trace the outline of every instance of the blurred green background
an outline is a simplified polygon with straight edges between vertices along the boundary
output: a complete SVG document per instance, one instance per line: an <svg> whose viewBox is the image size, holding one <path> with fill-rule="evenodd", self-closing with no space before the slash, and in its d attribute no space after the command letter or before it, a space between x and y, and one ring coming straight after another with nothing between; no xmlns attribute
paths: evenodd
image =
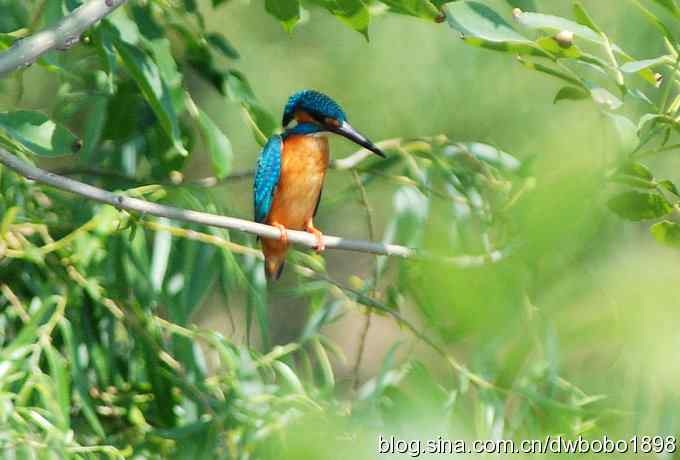
<svg viewBox="0 0 680 460"><path fill-rule="evenodd" d="M239 61L218 56L216 66L244 72L261 105L278 120L287 98L298 89L313 88L330 95L342 105L353 125L374 140L444 135L452 142L482 142L507 152L523 162L521 178L512 180L513 188L529 187L516 203L494 216L489 226L492 239L507 243L509 254L498 262L464 269L442 261L423 262L391 260L372 297L391 306L397 298L400 312L474 374L498 386L488 390L454 369L440 356L389 315L372 313L359 374L360 391L353 391L354 368L366 318L364 307L349 301L344 312L323 328L323 335L341 351L331 355L336 390L309 391L325 403L279 422L280 436L263 436L254 441L254 458L374 458L378 433L408 438L532 438L548 434L629 439L632 435L675 435L679 430L680 334L680 251L656 243L645 223L626 222L607 209L607 200L622 187L604 179L614 164L628 153L608 116L590 100L552 102L563 82L522 66L513 55L466 45L449 26L386 11L386 7L373 2L368 41L320 6L306 4L302 20L290 34L265 10L263 2L232 0L214 9L209 1L198 2L208 31L221 31L239 51ZM260 149L238 104L220 93L192 69L181 67L185 88L228 137L233 147L233 172L253 170ZM590 0L582 3L611 40L639 60L666 54L661 35L629 1ZM290 266L281 283L268 290L267 313L272 344L296 343L313 314L326 308L299 276ZM369 239L364 209L351 171L330 171L316 223L326 234ZM418 245L441 257L481 253L485 250L479 224L457 227L452 202L433 196ZM240 295L227 297L213 285L185 324L222 333L235 348L246 343L247 300ZM330 278L355 287L373 276L375 256L331 250L323 255ZM48 81L46 71L35 67L25 72L20 107L56 113L58 80ZM233 215L249 219L252 214L250 178L228 181L210 189L210 200ZM366 183L379 241L394 219L398 184L379 179ZM189 180L213 175L210 159L200 141L180 171ZM672 153L645 158L643 163L662 179L679 180L678 161ZM570 0L536 0L537 11L572 18ZM0 108L13 111L19 83L8 78L1 82ZM628 96L619 112L636 123L648 109ZM209 375L220 377L220 354L203 343ZM528 2L483 1L511 23L512 8ZM332 156L339 159L356 151L346 140L331 138ZM0 259L0 282L22 291L6 260ZM631 88L641 88L656 102L663 91L627 74ZM56 170L72 160L48 159L39 163ZM371 384L384 388L380 396L370 399ZM665 14L654 1L646 3L656 13ZM148 233L147 244L153 249L153 232ZM342 297L330 289L330 299ZM79 135L78 123L69 126Z"/></svg>

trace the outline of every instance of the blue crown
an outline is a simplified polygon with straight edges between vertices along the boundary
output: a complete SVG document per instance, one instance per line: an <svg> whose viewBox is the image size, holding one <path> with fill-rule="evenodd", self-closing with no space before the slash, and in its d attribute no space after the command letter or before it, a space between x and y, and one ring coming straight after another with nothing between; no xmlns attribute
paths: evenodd
<svg viewBox="0 0 680 460"><path fill-rule="evenodd" d="M346 115L339 105L329 97L322 93L312 90L303 90L292 95L285 106L282 123L284 127L288 125L293 118L296 111L303 111L308 113L314 117L319 119L330 118L337 120L341 123L346 121Z"/></svg>

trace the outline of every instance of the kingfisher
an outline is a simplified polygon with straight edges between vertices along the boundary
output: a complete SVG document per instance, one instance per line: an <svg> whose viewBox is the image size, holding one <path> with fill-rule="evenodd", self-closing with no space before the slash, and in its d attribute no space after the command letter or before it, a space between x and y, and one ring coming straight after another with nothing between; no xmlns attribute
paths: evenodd
<svg viewBox="0 0 680 460"><path fill-rule="evenodd" d="M303 90L292 95L284 107L282 122L284 131L269 138L258 159L254 182L254 221L276 227L282 232L278 239L262 238L262 249L265 259L265 273L268 280L276 280L281 276L288 247L287 229L304 230L313 234L317 241L316 252L325 250L322 232L314 226L313 219L317 212L330 155L327 134L332 133L338 134L384 158L384 153L372 142L353 128L349 123L346 115L338 103L326 95L314 90Z"/></svg>

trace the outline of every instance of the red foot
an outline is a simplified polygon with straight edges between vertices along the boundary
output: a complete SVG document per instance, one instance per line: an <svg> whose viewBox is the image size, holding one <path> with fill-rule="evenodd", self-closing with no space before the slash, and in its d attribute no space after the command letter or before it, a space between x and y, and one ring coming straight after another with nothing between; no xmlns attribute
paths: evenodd
<svg viewBox="0 0 680 460"><path fill-rule="evenodd" d="M317 241L317 245L315 248L315 252L321 252L325 250L325 245L323 241L323 235L321 231L315 228L311 220L307 224L305 228L307 232L311 233L315 236Z"/></svg>
<svg viewBox="0 0 680 460"><path fill-rule="evenodd" d="M288 236L286 227L278 223L271 223L271 225L279 229L281 233L279 240L282 242L286 245L288 244Z"/></svg>

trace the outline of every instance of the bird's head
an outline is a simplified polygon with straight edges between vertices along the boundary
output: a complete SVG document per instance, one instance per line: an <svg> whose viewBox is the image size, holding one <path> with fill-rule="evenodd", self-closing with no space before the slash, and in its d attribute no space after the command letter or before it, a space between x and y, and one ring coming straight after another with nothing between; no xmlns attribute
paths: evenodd
<svg viewBox="0 0 680 460"><path fill-rule="evenodd" d="M295 120L300 125L312 125L320 132L326 131L338 134L367 149L380 156L385 157L384 153L372 142L353 128L349 123L343 110L334 100L322 93L312 90L303 90L292 95L285 106L282 123L285 128Z"/></svg>

